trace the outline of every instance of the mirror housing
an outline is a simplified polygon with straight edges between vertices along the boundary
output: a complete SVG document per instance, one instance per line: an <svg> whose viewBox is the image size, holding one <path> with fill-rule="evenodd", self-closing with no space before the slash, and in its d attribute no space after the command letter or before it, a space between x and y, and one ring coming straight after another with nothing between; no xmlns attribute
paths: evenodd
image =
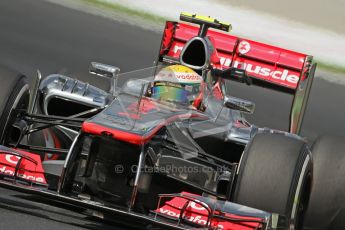
<svg viewBox="0 0 345 230"><path fill-rule="evenodd" d="M253 102L238 98L230 96L225 96L224 98L224 102L223 102L225 107L231 109L240 111L245 113L252 114L254 113L255 109L255 103Z"/></svg>
<svg viewBox="0 0 345 230"><path fill-rule="evenodd" d="M117 67L109 65L96 62L91 62L89 69L89 72L98 76L113 78L115 76L120 72L120 69Z"/></svg>
<svg viewBox="0 0 345 230"><path fill-rule="evenodd" d="M91 62L89 69L89 73L92 74L103 77L110 78L110 90L109 90L112 95L115 95L116 91L118 74L120 73L120 69L117 67L109 65L96 62Z"/></svg>

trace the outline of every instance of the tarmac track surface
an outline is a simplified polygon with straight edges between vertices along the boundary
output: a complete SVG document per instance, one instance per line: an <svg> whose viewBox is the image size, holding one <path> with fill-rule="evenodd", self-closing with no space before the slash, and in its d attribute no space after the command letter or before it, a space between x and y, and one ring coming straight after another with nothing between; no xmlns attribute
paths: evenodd
<svg viewBox="0 0 345 230"><path fill-rule="evenodd" d="M69 9L39 0L33 1L17 0L0 1L0 63L31 76L38 67L44 75L57 72L67 74L104 88L108 86L107 81L87 74L90 61L97 61L119 66L123 72L150 66L155 58L160 44L161 35L138 27ZM109 224L96 221L84 215L76 207L70 207L66 210L61 208L60 204L11 191L0 189L0 229L24 229L28 230L33 229L113 229ZM304 123L302 134L312 140L319 135L325 133L342 134L345 127L345 89L343 85L339 85L317 78L314 83ZM281 129L287 129L291 96L274 92L270 90L236 84L232 84L230 88L233 95L253 100L257 105L255 116L249 118L254 124Z"/></svg>

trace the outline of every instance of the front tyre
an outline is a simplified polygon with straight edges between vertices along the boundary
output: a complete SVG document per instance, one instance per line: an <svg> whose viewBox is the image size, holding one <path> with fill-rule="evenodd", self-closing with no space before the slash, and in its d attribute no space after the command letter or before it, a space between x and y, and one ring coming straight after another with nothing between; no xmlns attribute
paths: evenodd
<svg viewBox="0 0 345 230"><path fill-rule="evenodd" d="M255 135L245 149L239 168L237 181L233 195L232 201L241 204L269 212L279 214L285 216L287 220L286 229L302 229L305 211L309 199L310 187L312 172L312 161L309 149L306 143L299 139L282 134L274 133L260 133Z"/></svg>
<svg viewBox="0 0 345 230"><path fill-rule="evenodd" d="M13 71L6 68L0 68L0 83L1 81L0 88L0 144L6 144L5 140L9 130L10 125L15 121L16 116L15 109L21 109L26 110L28 106L29 98L29 86L27 81L27 77L23 75Z"/></svg>

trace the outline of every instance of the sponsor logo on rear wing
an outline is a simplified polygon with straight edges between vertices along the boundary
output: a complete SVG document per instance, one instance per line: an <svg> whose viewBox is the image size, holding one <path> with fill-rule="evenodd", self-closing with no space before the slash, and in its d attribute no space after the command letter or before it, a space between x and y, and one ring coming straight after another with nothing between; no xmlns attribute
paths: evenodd
<svg viewBox="0 0 345 230"><path fill-rule="evenodd" d="M268 87L274 85L289 89L293 91L297 88L299 80L309 70L305 70L306 64L312 60L311 56L250 40L244 39L217 31L212 30L208 30L207 36L212 37L218 56L217 58L212 58L212 65L217 68L222 69L226 69L230 67L245 69L248 75L253 78L263 82L268 83ZM183 23L171 22L167 22L163 37L160 55L175 59L178 59L183 48L186 42L198 34L198 27L193 25Z"/></svg>

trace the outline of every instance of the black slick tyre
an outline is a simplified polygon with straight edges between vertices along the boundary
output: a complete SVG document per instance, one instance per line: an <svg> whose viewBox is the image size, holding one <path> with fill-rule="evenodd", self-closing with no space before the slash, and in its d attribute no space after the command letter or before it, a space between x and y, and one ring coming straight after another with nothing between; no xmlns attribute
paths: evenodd
<svg viewBox="0 0 345 230"><path fill-rule="evenodd" d="M306 215L305 229L322 230L334 230L345 229L345 137L329 136L322 136L316 140L312 147L312 151L314 163L314 175L311 193L310 200Z"/></svg>
<svg viewBox="0 0 345 230"><path fill-rule="evenodd" d="M244 205L273 213L277 213L286 217L285 229L302 229L304 216L310 193L310 186L312 174L312 161L310 152L306 143L299 139L279 133L259 133L253 137L246 147L243 154L239 168L237 180L233 194L232 201Z"/></svg>
<svg viewBox="0 0 345 230"><path fill-rule="evenodd" d="M16 109L27 109L28 104L29 100L29 87L27 77L21 74L3 67L0 67L0 83L1 81L0 88L0 144L5 144L5 138L8 132L8 128L15 119L15 114L13 111Z"/></svg>

